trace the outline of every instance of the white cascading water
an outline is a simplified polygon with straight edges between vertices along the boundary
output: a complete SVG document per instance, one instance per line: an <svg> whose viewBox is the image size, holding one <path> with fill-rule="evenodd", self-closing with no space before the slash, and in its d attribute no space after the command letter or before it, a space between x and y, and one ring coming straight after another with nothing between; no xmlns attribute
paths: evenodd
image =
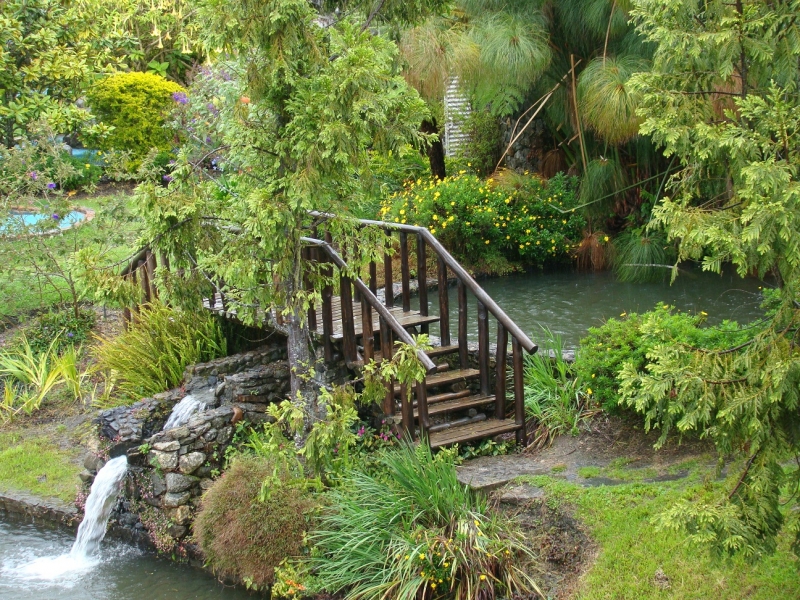
<svg viewBox="0 0 800 600"><path fill-rule="evenodd" d="M190 393L174 406L169 417L162 430L166 431L170 429L178 427L187 423L193 415L205 409L207 405L204 401L191 394Z"/></svg>
<svg viewBox="0 0 800 600"><path fill-rule="evenodd" d="M107 524L114 504L120 491L127 472L127 458L125 455L112 459L99 470L92 485L91 490L86 502L84 518L79 527L76 539L70 554L75 557L86 557L95 553L105 535Z"/></svg>

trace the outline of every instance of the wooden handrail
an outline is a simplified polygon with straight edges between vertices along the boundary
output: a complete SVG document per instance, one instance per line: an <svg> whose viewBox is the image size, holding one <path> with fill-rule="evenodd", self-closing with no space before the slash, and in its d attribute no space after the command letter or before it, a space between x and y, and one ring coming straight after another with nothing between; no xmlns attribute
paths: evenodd
<svg viewBox="0 0 800 600"><path fill-rule="evenodd" d="M393 315L378 299L359 277L351 280L373 310L377 311L400 341L416 347L417 345L412 337L396 319ZM347 269L347 264L339 254L327 241L302 236L301 241L306 244L310 244L323 249L340 269ZM417 355L428 373L436 373L437 367L422 349L417 349Z"/></svg>
<svg viewBox="0 0 800 600"><path fill-rule="evenodd" d="M395 230L401 232L417 234L423 238L454 273L472 292L487 310L491 314L502 324L510 335L519 341L521 346L529 353L535 353L538 347L494 301L431 233L427 228L418 226L372 220L358 219L361 224L380 227L386 230ZM312 211L311 216L333 218L334 215Z"/></svg>

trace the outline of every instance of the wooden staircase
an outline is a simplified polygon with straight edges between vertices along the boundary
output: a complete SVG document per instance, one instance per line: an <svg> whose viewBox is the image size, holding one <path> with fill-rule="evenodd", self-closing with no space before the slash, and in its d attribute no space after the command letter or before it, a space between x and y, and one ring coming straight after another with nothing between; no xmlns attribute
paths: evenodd
<svg viewBox="0 0 800 600"><path fill-rule="evenodd" d="M515 431L517 444L526 445L523 387L523 350L533 354L538 348L485 292L426 228L365 220L362 226L383 228L387 237L387 248L398 243L400 260L399 305L395 305L392 256L387 251L383 263L383 299L379 299L377 271L378 265L370 263L368 281L346 277L347 265L329 236L301 238L306 245L304 258L332 275L339 271L338 294L331 285L322 290L322 303L308 311L308 326L322 343L326 362L333 362L338 352L342 353L348 366L357 371L370 361L391 358L396 340L415 345L411 334L428 333L432 324L438 324L440 335L437 346L425 351L418 347L418 355L427 372L425 380L417 384L409 395L400 383L388 383L382 409L389 418L399 415L402 428L413 438L426 437L433 448L484 439ZM157 265L154 254L147 248L137 255L122 275L141 284L145 302L154 296L153 274ZM437 256L438 315L430 315L427 275L427 253L429 249ZM467 292L477 297L478 335L477 349L468 345ZM416 239L417 274L419 310L411 310L411 285L409 257L409 236ZM452 339L448 288L452 274L457 284L457 339ZM212 298L204 300L205 308L226 316L236 316L227 306L222 291L218 289ZM490 368L489 317L497 320L496 359L494 368ZM169 261L162 256L161 265L168 269ZM509 336L511 344L511 360L509 366L508 355ZM311 213L318 220L326 215Z"/></svg>

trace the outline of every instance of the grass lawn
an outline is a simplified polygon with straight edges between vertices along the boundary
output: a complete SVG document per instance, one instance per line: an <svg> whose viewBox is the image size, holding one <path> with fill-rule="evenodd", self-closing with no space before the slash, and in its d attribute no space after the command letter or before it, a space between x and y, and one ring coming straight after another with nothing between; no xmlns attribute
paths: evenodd
<svg viewBox="0 0 800 600"><path fill-rule="evenodd" d="M753 599L776 600L800 598L800 568L789 547L789 535L782 536L777 553L751 565L739 557L723 561L713 561L707 552L687 544L681 535L657 531L650 520L682 497L691 497L701 489L703 472L695 467L687 480L656 483L629 483L622 485L585 488L549 477L529 477L524 480L545 489L548 503L564 503L575 508L576 518L583 522L598 545L598 556L577 587L574 597L581 600L610 599ZM666 576L670 587L659 587L653 577L660 568Z"/></svg>
<svg viewBox="0 0 800 600"><path fill-rule="evenodd" d="M14 431L12 432L0 432L0 490L29 492L44 497L55 497L67 502L74 501L79 483L78 474L82 469L80 462L81 451L75 447L62 448L55 436L31 431Z"/></svg>
<svg viewBox="0 0 800 600"><path fill-rule="evenodd" d="M131 215L132 199L128 191L100 192L93 197L76 200L75 205L96 210L95 220L57 235L32 240L14 240L1 242L11 251L4 251L0 246L0 257L3 263L0 267L0 325L5 320L22 318L32 311L55 305L70 297L58 293L67 289L65 283L56 277L49 284L46 277L37 277L32 274L32 256L41 251L47 251L58 257L60 264L68 264L70 257L74 252L90 245L103 246L103 263L110 263L125 257L136 249L137 225Z"/></svg>

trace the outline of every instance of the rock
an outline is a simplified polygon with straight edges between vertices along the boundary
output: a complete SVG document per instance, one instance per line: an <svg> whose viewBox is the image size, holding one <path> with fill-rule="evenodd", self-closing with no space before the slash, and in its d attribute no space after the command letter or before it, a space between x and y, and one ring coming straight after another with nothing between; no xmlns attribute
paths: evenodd
<svg viewBox="0 0 800 600"><path fill-rule="evenodd" d="M188 528L182 525L172 525L168 527L167 532L171 537L177 540L181 539L185 536L188 531Z"/></svg>
<svg viewBox="0 0 800 600"><path fill-rule="evenodd" d="M168 452L170 453L163 452L151 451L151 463L165 470L174 469L178 466L178 457L176 452Z"/></svg>
<svg viewBox="0 0 800 600"><path fill-rule="evenodd" d="M214 482L212 479L202 479L200 482L200 488L205 491L209 489L213 486Z"/></svg>
<svg viewBox="0 0 800 600"><path fill-rule="evenodd" d="M187 504L191 497L191 493L187 492L181 493L167 493L164 497L163 502L163 506L167 508L176 508L183 505Z"/></svg>
<svg viewBox="0 0 800 600"><path fill-rule="evenodd" d="M181 426L169 430L166 434L167 437L172 440L182 440L190 436L191 432L187 426Z"/></svg>
<svg viewBox="0 0 800 600"><path fill-rule="evenodd" d="M204 463L206 459L206 455L201 452L192 452L180 457L180 471L185 474L192 473Z"/></svg>
<svg viewBox="0 0 800 600"><path fill-rule="evenodd" d="M217 385L215 391L215 395L218 399L224 392L226 387L226 383L223 381Z"/></svg>
<svg viewBox="0 0 800 600"><path fill-rule="evenodd" d="M191 488L198 480L198 478L178 473L166 473L166 488L167 492L172 493L182 492Z"/></svg>
<svg viewBox="0 0 800 600"><path fill-rule="evenodd" d="M154 471L151 475L151 480L153 495L158 496L162 495L166 490L166 484L164 479L161 475Z"/></svg>
<svg viewBox="0 0 800 600"><path fill-rule="evenodd" d="M206 478L211 477L213 470L214 469L210 466L205 465L198 468L193 474L194 475L201 478Z"/></svg>
<svg viewBox="0 0 800 600"><path fill-rule="evenodd" d="M84 470L77 476L85 483L90 484L94 481L95 475L88 470Z"/></svg>
<svg viewBox="0 0 800 600"><path fill-rule="evenodd" d="M499 499L502 503L518 505L523 505L533 500L543 499L544 495L544 489L528 484L518 484L510 486L501 492Z"/></svg>
<svg viewBox="0 0 800 600"><path fill-rule="evenodd" d="M86 470L95 473L101 469L105 464L105 460L101 457L94 453L88 453L85 458L83 464Z"/></svg>
<svg viewBox="0 0 800 600"><path fill-rule="evenodd" d="M184 505L177 508L175 511L173 518L176 524L181 525L185 525L191 521L192 516L192 512L189 506Z"/></svg>
<svg viewBox="0 0 800 600"><path fill-rule="evenodd" d="M179 450L181 444L177 441L167 441L165 442L159 442L153 444L153 449L160 452L173 452Z"/></svg>
<svg viewBox="0 0 800 600"><path fill-rule="evenodd" d="M234 430L233 427L228 426L220 430L217 436L217 443L222 444L228 443L232 439Z"/></svg>
<svg viewBox="0 0 800 600"><path fill-rule="evenodd" d="M118 516L117 520L121 526L129 528L133 528L139 522L139 518L136 514L126 512Z"/></svg>

